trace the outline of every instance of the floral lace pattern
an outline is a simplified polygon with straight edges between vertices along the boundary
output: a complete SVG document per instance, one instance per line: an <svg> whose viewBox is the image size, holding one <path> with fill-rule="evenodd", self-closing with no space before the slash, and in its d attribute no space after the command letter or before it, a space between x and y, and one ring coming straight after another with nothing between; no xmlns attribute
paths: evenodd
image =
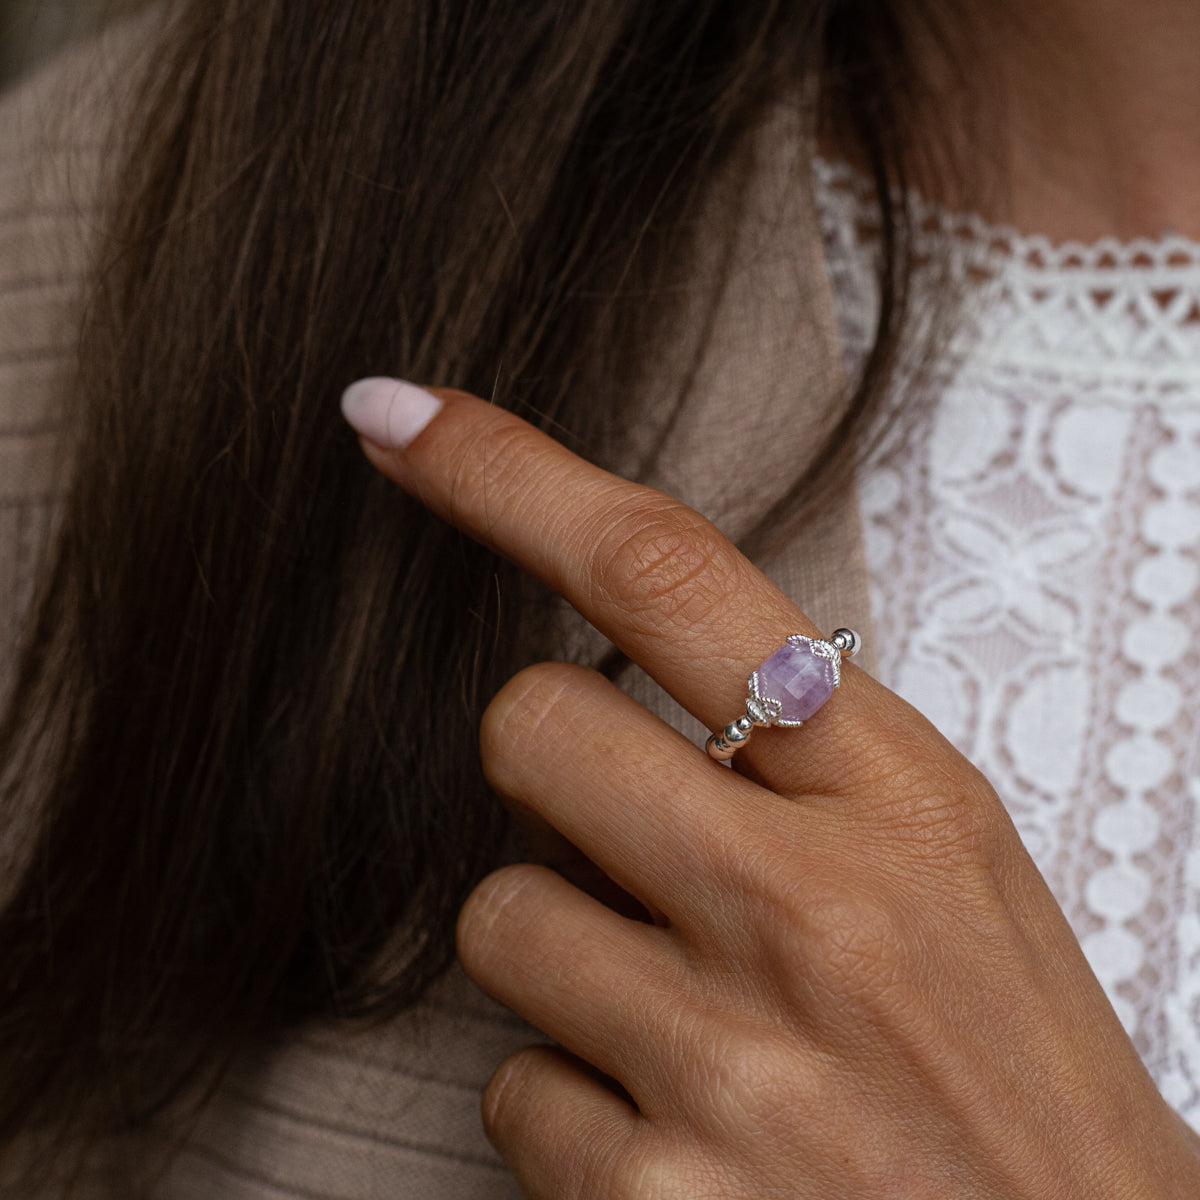
<svg viewBox="0 0 1200 1200"><path fill-rule="evenodd" d="M1060 245L917 204L921 238L939 246L968 302L967 318L938 365L921 377L924 392L910 437L885 449L863 475L861 492L883 680L921 709L992 780L1079 937L1091 964L1169 1102L1200 1128L1200 708L1200 245L1181 239ZM818 206L849 367L860 364L874 319L873 230L863 182L845 167L817 163Z"/></svg>

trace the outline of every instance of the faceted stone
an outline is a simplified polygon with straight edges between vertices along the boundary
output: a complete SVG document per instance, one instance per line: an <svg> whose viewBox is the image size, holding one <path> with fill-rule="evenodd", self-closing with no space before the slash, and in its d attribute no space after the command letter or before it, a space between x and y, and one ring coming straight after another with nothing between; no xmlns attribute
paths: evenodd
<svg viewBox="0 0 1200 1200"><path fill-rule="evenodd" d="M755 671L760 697L777 700L781 706L780 719L786 721L804 721L811 717L831 696L835 685L836 673L833 661L815 652L810 644L795 645L786 642Z"/></svg>

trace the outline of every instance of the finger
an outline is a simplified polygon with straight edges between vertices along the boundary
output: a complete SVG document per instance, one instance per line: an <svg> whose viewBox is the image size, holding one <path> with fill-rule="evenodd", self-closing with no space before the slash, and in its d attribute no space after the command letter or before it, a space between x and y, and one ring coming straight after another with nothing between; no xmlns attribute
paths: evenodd
<svg viewBox="0 0 1200 1200"><path fill-rule="evenodd" d="M465 971L483 990L573 1053L622 1084L639 1104L649 1100L659 1069L653 1048L672 1044L674 1023L685 988L683 967L667 931L622 918L544 867L522 864L504 868L487 877L466 900L457 928L458 955Z"/></svg>
<svg viewBox="0 0 1200 1200"><path fill-rule="evenodd" d="M349 390L344 406L353 424L392 443L391 449L365 438L363 448L374 465L436 513L529 571L559 593L709 728L720 728L744 711L745 679L792 633L819 635L820 631L706 519L661 493L604 472L508 412L461 393L438 390L436 413L426 392L393 382L367 381ZM862 673L847 669L840 695L811 719L815 728L802 739L784 730L759 730L738 758L778 789L868 793L890 766L875 757L881 725L903 723L896 699ZM415 398L426 422L418 428L406 404ZM818 737L822 753L811 752Z"/></svg>
<svg viewBox="0 0 1200 1200"><path fill-rule="evenodd" d="M578 665L543 662L518 673L495 696L481 721L481 758L485 774L495 790L541 818L650 911L664 914L673 925L693 926L696 914L724 910L724 903L714 904L713 887L735 891L752 864L763 861L757 847L765 834L778 851L789 836L778 821L777 796L730 772L716 769L677 732L598 673Z"/></svg>
<svg viewBox="0 0 1200 1200"><path fill-rule="evenodd" d="M503 1062L483 1093L483 1120L485 1132L530 1200L549 1200L637 1194L632 1191L611 1190L626 1163L636 1159L638 1144L647 1138L645 1123L630 1104L588 1073L587 1069L558 1048L540 1046L524 1049Z"/></svg>

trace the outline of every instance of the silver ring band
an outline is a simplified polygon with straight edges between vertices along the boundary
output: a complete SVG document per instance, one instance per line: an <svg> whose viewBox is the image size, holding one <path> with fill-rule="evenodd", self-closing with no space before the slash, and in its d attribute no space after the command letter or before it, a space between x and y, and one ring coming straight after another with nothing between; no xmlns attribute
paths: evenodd
<svg viewBox="0 0 1200 1200"><path fill-rule="evenodd" d="M852 629L840 628L827 640L792 634L749 678L745 713L726 726L723 731L711 733L705 744L709 756L718 761L727 761L744 745L755 727L775 725L793 728L803 724L828 700L841 681L841 663L859 651L862 639Z"/></svg>

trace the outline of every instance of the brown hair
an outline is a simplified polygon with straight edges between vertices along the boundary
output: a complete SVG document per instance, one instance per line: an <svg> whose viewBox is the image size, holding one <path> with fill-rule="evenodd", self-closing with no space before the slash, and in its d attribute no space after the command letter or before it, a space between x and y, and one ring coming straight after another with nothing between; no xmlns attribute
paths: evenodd
<svg viewBox="0 0 1200 1200"><path fill-rule="evenodd" d="M450 961L454 917L469 888L493 865L506 823L482 779L474 751L478 716L497 685L523 663L547 654L548 600L500 560L438 523L367 468L336 404L347 381L382 371L486 394L603 462L624 419L618 385L656 342L686 273L690 231L708 182L770 95L819 79L823 112L876 178L885 234L882 308L873 351L835 438L844 443L876 407L902 322L908 263L907 214L887 185L909 181L915 160L904 136L920 103L901 21L887 1L503 0L313 4L266 0L184 2L156 39L112 202L109 244L121 250L94 279L74 401L79 454L62 521L29 624L0 738L6 807L17 813L34 787L40 818L25 868L0 916L5 983L0 1038L0 1146L41 1125L81 1137L134 1128L198 1081L213 1078L247 1037L307 1016L380 1019L412 1003Z"/></svg>

